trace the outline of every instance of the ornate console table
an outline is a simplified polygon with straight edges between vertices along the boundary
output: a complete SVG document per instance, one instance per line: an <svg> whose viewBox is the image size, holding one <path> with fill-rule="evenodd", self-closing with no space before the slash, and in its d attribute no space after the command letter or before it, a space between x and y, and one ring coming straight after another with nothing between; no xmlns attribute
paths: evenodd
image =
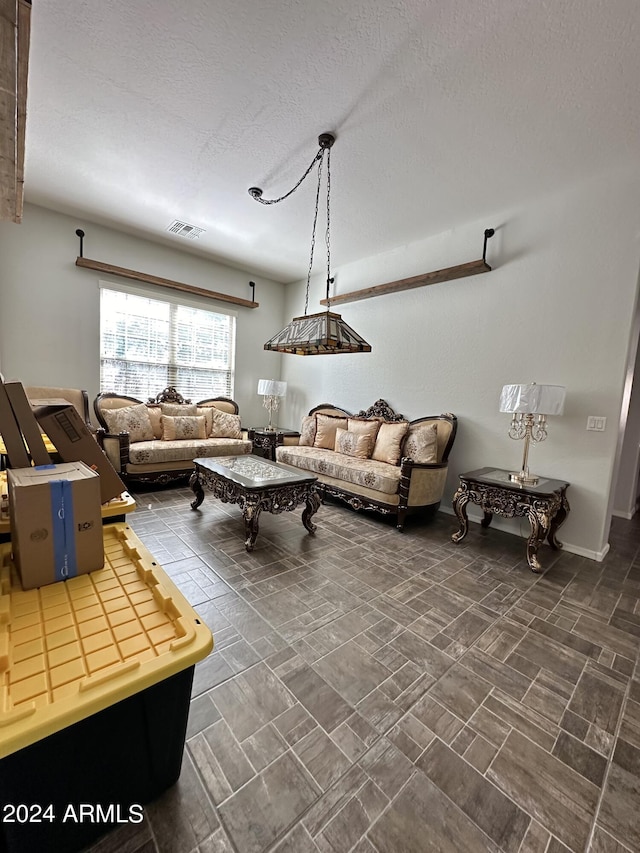
<svg viewBox="0 0 640 853"><path fill-rule="evenodd" d="M469 501L480 506L484 514L481 526L489 527L494 513L507 518L521 517L530 520L531 532L527 542L527 560L532 572L540 572L542 568L537 557L538 548L547 537L550 546L555 550L563 546L556 539L556 532L565 520L570 509L565 493L570 483L541 477L536 485L522 485L509 479L509 471L486 467L460 476L460 483L453 499L453 508L460 523L460 529L452 535L452 541L457 543L463 540L468 531L468 521L466 507Z"/></svg>

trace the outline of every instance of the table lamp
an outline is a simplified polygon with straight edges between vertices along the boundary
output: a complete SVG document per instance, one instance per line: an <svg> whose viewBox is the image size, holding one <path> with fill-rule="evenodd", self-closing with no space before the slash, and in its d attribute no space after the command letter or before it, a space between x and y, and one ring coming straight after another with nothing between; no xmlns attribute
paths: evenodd
<svg viewBox="0 0 640 853"><path fill-rule="evenodd" d="M283 381L264 379L260 379L258 383L257 393L263 395L263 405L269 410L269 425L265 428L271 432L274 428L272 422L273 412L278 410L280 398L285 396L286 393L287 383Z"/></svg>
<svg viewBox="0 0 640 853"><path fill-rule="evenodd" d="M500 397L500 411L511 413L512 417L509 433L511 440L524 439L524 450L521 471L510 473L510 479L523 485L536 485L540 477L529 474L528 463L529 445L531 441L535 443L543 441L547 436L546 418L550 415L563 415L566 392L565 386L530 384L504 385Z"/></svg>

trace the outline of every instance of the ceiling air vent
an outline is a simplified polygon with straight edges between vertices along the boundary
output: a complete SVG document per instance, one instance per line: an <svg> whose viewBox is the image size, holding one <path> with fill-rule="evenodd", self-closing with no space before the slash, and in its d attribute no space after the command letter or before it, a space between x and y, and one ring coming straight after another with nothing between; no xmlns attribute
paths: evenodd
<svg viewBox="0 0 640 853"><path fill-rule="evenodd" d="M197 227L178 220L174 220L167 229L167 231L188 239L193 239L198 238L201 234L205 232L205 229Z"/></svg>

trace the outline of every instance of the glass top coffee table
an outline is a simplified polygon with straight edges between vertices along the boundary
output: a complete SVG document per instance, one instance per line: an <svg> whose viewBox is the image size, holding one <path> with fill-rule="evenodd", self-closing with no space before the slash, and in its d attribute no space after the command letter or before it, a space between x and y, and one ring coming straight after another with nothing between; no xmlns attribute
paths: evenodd
<svg viewBox="0 0 640 853"><path fill-rule="evenodd" d="M191 476L189 484L196 497L191 503L192 510L198 509L205 497L205 486L224 503L238 503L242 511L245 527L245 546L247 551L252 551L258 534L260 513L265 511L275 514L293 510L304 503L305 507L302 514L303 525L312 535L317 528L310 520L320 506L320 498L316 488L317 477L289 466L267 460L254 455L242 455L230 457L198 458L194 460L195 470Z"/></svg>

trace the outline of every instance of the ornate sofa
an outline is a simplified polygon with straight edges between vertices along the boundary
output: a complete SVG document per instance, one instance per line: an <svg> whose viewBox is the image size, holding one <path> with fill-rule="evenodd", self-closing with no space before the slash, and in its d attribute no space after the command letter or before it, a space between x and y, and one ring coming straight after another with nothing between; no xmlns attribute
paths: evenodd
<svg viewBox="0 0 640 853"><path fill-rule="evenodd" d="M186 477L194 470L193 459L251 453L252 443L241 428L237 402L225 397L210 398L194 404L184 398L172 386L145 403L135 398L114 393L100 393L94 401L94 412L101 427L97 432L97 439L120 476L127 482L166 483Z"/></svg>
<svg viewBox="0 0 640 853"><path fill-rule="evenodd" d="M313 408L303 420L300 438L285 438L285 443L276 449L276 459L280 462L317 474L320 493L344 501L355 510L369 510L396 517L396 527L402 532L407 515L418 513L428 517L437 510L444 490L450 453L457 431L457 417L449 413L409 421L398 414L383 400L378 400L372 407L355 415L335 405L326 403Z"/></svg>

